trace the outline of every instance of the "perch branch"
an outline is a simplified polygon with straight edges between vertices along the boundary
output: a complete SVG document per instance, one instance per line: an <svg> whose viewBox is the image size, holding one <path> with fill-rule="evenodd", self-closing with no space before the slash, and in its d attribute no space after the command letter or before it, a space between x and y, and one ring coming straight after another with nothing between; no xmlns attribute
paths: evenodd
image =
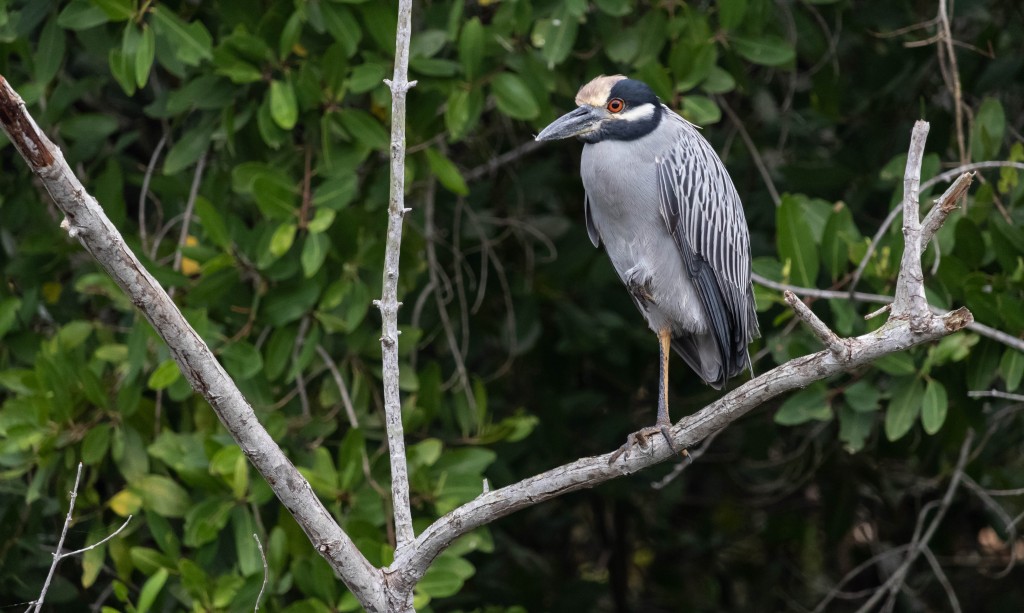
<svg viewBox="0 0 1024 613"><path fill-rule="evenodd" d="M166 343L183 374L195 390L206 399L233 438L303 529L317 550L341 576L354 595L370 610L383 610L383 592L380 571L369 563L315 495L306 481L259 422L253 410L203 340L182 315L168 295L142 265L94 198L90 196L68 165L59 149L43 134L26 110L24 102L0 75L0 125L66 217L64 224L70 236L78 239L143 313Z"/></svg>
<svg viewBox="0 0 1024 613"><path fill-rule="evenodd" d="M394 72L392 80L384 80L392 92L392 118L390 147L391 177L382 296L376 303L382 314L382 351L384 396L386 427L391 469L391 481L396 541L396 555L414 540L409 495L409 488L399 387L398 336L397 314L400 304L397 298L400 249L404 216L411 210L404 207L405 175L405 121L407 92L417 83L407 81L411 24L411 0L401 0L399 5Z"/></svg>

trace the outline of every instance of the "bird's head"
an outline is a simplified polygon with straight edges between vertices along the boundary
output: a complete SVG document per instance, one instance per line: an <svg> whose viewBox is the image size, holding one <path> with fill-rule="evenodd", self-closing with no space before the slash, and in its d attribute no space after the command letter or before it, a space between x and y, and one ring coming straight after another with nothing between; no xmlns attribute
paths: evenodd
<svg viewBox="0 0 1024 613"><path fill-rule="evenodd" d="M564 115L543 129L536 137L536 141L555 140L575 136L587 143L594 143L604 140L631 140L649 134L660 123L662 112L661 102L647 84L621 75L609 76L602 75L592 80L581 88L575 98L578 108Z"/></svg>

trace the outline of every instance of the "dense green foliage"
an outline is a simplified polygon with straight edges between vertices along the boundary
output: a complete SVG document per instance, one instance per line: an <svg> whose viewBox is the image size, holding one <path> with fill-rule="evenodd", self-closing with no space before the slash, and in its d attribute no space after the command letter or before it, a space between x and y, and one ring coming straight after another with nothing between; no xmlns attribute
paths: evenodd
<svg viewBox="0 0 1024 613"><path fill-rule="evenodd" d="M932 3L735 0L690 3L635 0L435 0L415 4L408 125L408 215L400 278L402 377L414 512L418 528L479 493L484 477L498 487L575 458L610 450L653 417L657 346L604 257L585 237L577 143L532 146L532 134L570 106L577 86L597 74L625 73L646 80L666 102L700 125L724 158L745 201L758 274L795 285L845 290L875 231L898 199L911 123L920 116L932 122L923 179L959 162L1024 158L1024 57L1019 54L1024 11L1016 0L961 0L952 23L958 65L951 66L937 43L904 46L936 34L935 13ZM389 76L394 48L395 2L371 0L171 0L0 1L0 69L136 251L215 351L275 437L373 564L389 562L388 471L380 393L379 298L388 183ZM683 475L660 491L648 487L668 466L533 508L469 535L440 557L417 589L417 607L438 610L766 611L811 608L846 572L876 552L910 542L920 508L941 495L968 427L979 431L968 473L983 487L1024 487L1021 418L995 400L967 398L969 389L1020 390L1024 354L969 331L782 398L734 425ZM98 601L118 611L252 610L264 573L252 532L265 546L271 575L264 610L343 611L358 608L181 374L148 323L60 226L55 209L10 146L4 147L0 194L0 607L34 599L46 577L78 460L86 464L69 547L96 542L134 513L129 529L105 545L61 564L48 598L52 610ZM979 321L1019 339L1024 331L1024 191L1015 170L989 170L924 258L930 301L939 308L967 305ZM1000 545L1014 535L986 502L961 488L931 547L968 610L1021 611L1020 576L993 577L1010 555ZM756 288L763 337L752 346L757 373L820 348L772 291ZM871 257L857 289L891 295L902 246L897 222ZM879 306L837 299L815 301L813 309L841 335L863 334L882 322L861 317ZM917 562L899 610L945 609L946 595L926 562ZM717 397L675 359L673 409L676 419ZM878 586L887 575L870 569L851 584L853 590ZM746 138L781 196L776 206ZM963 151L956 133L956 104L963 104ZM1013 518L1024 500L999 499ZM927 204L945 188L941 182L922 195Z"/></svg>

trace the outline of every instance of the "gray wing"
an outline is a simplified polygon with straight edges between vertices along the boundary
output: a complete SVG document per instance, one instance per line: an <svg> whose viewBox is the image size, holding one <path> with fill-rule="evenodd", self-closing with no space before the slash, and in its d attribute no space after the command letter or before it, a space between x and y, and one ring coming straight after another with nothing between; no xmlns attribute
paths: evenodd
<svg viewBox="0 0 1024 613"><path fill-rule="evenodd" d="M700 299L719 351L722 367L721 380L708 382L719 388L728 378L739 374L749 363L747 345L758 333L750 275L749 233L740 200L732 181L717 154L693 126L672 112L665 120L675 120L679 126L679 139L658 162L658 181L662 214ZM682 354L686 349L683 342L675 347Z"/></svg>

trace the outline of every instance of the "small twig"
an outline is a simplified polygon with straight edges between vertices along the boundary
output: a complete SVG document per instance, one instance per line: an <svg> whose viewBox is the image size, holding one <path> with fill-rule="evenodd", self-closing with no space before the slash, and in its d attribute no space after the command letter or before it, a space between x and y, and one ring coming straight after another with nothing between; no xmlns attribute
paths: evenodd
<svg viewBox="0 0 1024 613"><path fill-rule="evenodd" d="M303 418L309 419L311 415L311 410L303 374L299 364L301 351L306 339L308 333L310 322L310 315L302 317L296 337L293 344L291 356L292 369L294 368L296 389L298 393Z"/></svg>
<svg viewBox="0 0 1024 613"><path fill-rule="evenodd" d="M527 155L542 146L544 144L531 139L523 144L518 146L507 152L499 155L482 164L471 169L464 174L464 178L466 182L474 181L491 174L495 172L502 167L519 159Z"/></svg>
<svg viewBox="0 0 1024 613"><path fill-rule="evenodd" d="M83 464L79 461L73 488L70 492L70 500L68 510L60 537L53 555L53 561L37 600L30 604L29 611L34 607L34 611L38 613L42 606L59 562L66 557L71 557L93 549L102 545L116 536L126 528L132 517L130 514L125 522L111 534L96 543L83 548L69 552L62 552L67 533L73 520L73 513L78 493Z"/></svg>
<svg viewBox="0 0 1024 613"><path fill-rule="evenodd" d="M929 546L922 547L922 554L930 565L934 574L946 593L951 609L953 613L963 613L955 592L949 580Z"/></svg>
<svg viewBox="0 0 1024 613"><path fill-rule="evenodd" d="M688 450L687 458L677 461L671 472L665 475L662 479L651 482L650 486L656 490L662 489L677 478L685 469L706 453L711 444L722 431L720 430L713 433L703 440L700 446L692 450Z"/></svg>
<svg viewBox="0 0 1024 613"><path fill-rule="evenodd" d="M183 255L182 250L186 245L189 234L190 224L194 209L195 204L205 167L209 150L207 148L200 157L197 163L185 209L177 247L174 258L173 269L180 272L181 263Z"/></svg>
<svg viewBox="0 0 1024 613"><path fill-rule="evenodd" d="M1003 507L996 502L986 489L982 487L968 475L964 474L964 484L970 490L996 515L1002 520L1007 536L1004 542L1008 543L1009 561L1003 570L992 576L996 578L1003 578L1013 569L1017 561L1017 553L1015 545L1017 538L1016 522L1009 515Z"/></svg>
<svg viewBox="0 0 1024 613"><path fill-rule="evenodd" d="M139 210L139 219L138 223L140 236L140 242L143 252L148 252L147 243L146 212L146 200L149 194L149 185L161 152L165 146L168 138L166 130L162 135L152 153L144 174L140 192L138 208Z"/></svg>
<svg viewBox="0 0 1024 613"><path fill-rule="evenodd" d="M869 320L888 312L891 310L891 303L887 304L863 316L865 320Z"/></svg>
<svg viewBox="0 0 1024 613"><path fill-rule="evenodd" d="M961 201L965 196L973 181L974 172L967 172L960 175L940 197L925 217L921 224L921 241L922 251L943 225L950 214L959 207Z"/></svg>
<svg viewBox="0 0 1024 613"><path fill-rule="evenodd" d="M942 57L942 49L944 48L950 65L948 73L942 71L944 77L948 77L951 82L947 84L954 99L955 111L955 123L959 156L961 163L966 163L969 158L964 131L964 114L962 89L950 23L952 8L948 6L947 0L939 0L938 15L939 28L941 36L940 41L945 47L940 46L940 61Z"/></svg>
<svg viewBox="0 0 1024 613"><path fill-rule="evenodd" d="M257 597L254 608L254 612L258 612L263 595L268 583L269 573L269 568L266 556L261 542L257 534L253 533L252 535L257 545L262 562L264 572L262 585Z"/></svg>
<svg viewBox="0 0 1024 613"><path fill-rule="evenodd" d="M993 389L988 391L968 391L968 397L973 398L978 398L989 397L1009 400L1017 402L1024 402L1024 395L1005 392Z"/></svg>
<svg viewBox="0 0 1024 613"><path fill-rule="evenodd" d="M847 359L850 350L848 346L799 298L791 290L784 290L784 299L794 310L798 317L806 323L811 330L838 359Z"/></svg>
<svg viewBox="0 0 1024 613"><path fill-rule="evenodd" d="M351 399L348 388L342 376L340 371L332 358L323 346L318 344L316 350L331 374L334 381L339 390L342 402L351 427L356 428L360 427Z"/></svg>
<svg viewBox="0 0 1024 613"><path fill-rule="evenodd" d="M758 149L740 119L728 104L724 97L720 96L714 96L715 101L719 104L726 113L730 120L736 127L755 164L776 207L780 206L781 202L781 197L762 158Z"/></svg>

